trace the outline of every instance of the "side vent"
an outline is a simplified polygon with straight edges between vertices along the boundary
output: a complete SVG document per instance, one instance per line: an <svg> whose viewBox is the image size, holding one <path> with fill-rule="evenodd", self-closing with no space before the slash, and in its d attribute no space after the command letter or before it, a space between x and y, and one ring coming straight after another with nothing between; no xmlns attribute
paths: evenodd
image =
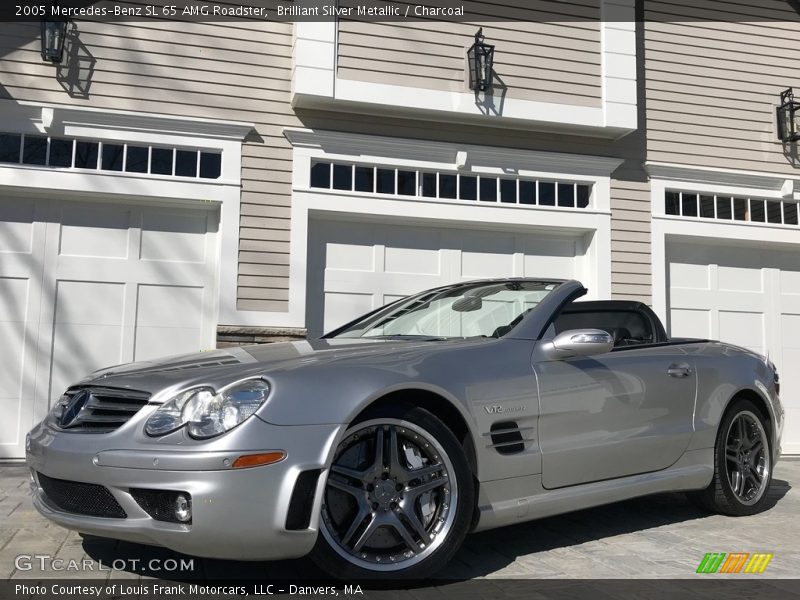
<svg viewBox="0 0 800 600"><path fill-rule="evenodd" d="M314 469L301 472L296 481L290 500L285 526L287 530L300 530L307 529L310 525L315 493L317 482L321 473L321 469Z"/></svg>
<svg viewBox="0 0 800 600"><path fill-rule="evenodd" d="M492 443L488 446L495 449L499 454L508 455L518 453L525 450L525 442L532 440L523 438L523 433L532 430L532 427L520 427L516 421L503 421L492 423L490 430L490 436Z"/></svg>

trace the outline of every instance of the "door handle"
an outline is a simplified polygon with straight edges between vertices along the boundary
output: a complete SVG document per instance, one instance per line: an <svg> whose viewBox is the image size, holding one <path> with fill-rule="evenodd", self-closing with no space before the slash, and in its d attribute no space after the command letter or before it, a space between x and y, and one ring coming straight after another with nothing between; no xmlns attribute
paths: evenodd
<svg viewBox="0 0 800 600"><path fill-rule="evenodd" d="M667 371L667 374L672 377L680 378L684 378L688 376L693 372L690 366L686 364L671 364Z"/></svg>

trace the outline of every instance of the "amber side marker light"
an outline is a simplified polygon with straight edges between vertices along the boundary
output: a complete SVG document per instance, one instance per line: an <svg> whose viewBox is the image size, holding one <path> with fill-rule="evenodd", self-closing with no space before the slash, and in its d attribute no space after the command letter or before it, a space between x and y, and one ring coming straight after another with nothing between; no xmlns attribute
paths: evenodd
<svg viewBox="0 0 800 600"><path fill-rule="evenodd" d="M244 455L240 456L233 462L232 467L235 468L247 468L272 464L282 461L286 456L286 452L280 451L272 451L272 452Z"/></svg>

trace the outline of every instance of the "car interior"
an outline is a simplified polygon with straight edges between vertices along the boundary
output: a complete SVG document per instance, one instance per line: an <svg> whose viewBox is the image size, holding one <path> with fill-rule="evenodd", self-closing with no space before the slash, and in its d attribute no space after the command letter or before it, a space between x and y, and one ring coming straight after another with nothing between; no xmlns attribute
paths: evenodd
<svg viewBox="0 0 800 600"><path fill-rule="evenodd" d="M636 346L653 343L654 337L652 329L647 319L639 311L621 309L611 310L581 309L577 302L560 313L551 327L553 335L557 335L564 331L576 329L598 329L606 331L612 336L615 348L619 347Z"/></svg>

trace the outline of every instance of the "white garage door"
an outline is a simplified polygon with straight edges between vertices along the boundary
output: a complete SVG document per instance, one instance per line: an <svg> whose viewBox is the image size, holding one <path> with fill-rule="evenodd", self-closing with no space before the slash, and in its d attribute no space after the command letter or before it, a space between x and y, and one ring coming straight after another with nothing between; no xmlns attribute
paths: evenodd
<svg viewBox="0 0 800 600"><path fill-rule="evenodd" d="M762 247L697 244L671 242L668 247L670 303L669 317L672 335L718 339L745 347L769 356L777 366L781 377L781 395L787 414L783 448L786 453L800 453L800 328L800 253Z"/></svg>
<svg viewBox="0 0 800 600"><path fill-rule="evenodd" d="M580 239L531 234L473 230L443 227L424 227L315 219L310 222L307 305L307 324L311 336L334 329L360 315L404 296L437 286L473 279L518 276L566 279L576 277L576 255L581 253L583 244Z"/></svg>
<svg viewBox="0 0 800 600"><path fill-rule="evenodd" d="M217 213L181 208L147 208L110 204L3 198L0 202L0 340L0 401L3 417L0 421L0 457L22 457L25 433L39 420L70 383L91 371L114 364L203 349L213 343L216 294L215 280Z"/></svg>

